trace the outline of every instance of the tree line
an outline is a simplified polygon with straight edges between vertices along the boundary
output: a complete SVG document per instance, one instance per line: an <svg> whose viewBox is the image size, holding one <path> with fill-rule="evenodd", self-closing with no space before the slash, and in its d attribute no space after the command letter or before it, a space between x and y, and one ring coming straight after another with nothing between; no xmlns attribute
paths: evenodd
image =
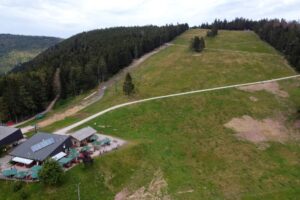
<svg viewBox="0 0 300 200"><path fill-rule="evenodd" d="M287 21L283 19L279 20L280 19L273 19L271 20L265 19L257 21L241 18L237 18L231 21L223 20L216 20L211 24L205 23L200 26L202 28L210 28L217 27L218 29L233 30L251 30L255 31L258 36L263 40L267 42L276 49L283 54L292 66L300 73L300 26L299 22L295 21Z"/></svg>
<svg viewBox="0 0 300 200"><path fill-rule="evenodd" d="M95 30L78 34L51 47L32 60L14 68L10 73L0 78L0 117L1 121L5 121L12 120L16 121L26 118L44 110L49 103L56 95L54 84L54 76L56 69L60 69L61 92L60 97L65 98L77 95L89 89L93 88L101 82L105 81L122 69L130 64L133 60L171 40L188 29L188 24L179 24L175 25L157 26L127 27L118 27Z"/></svg>

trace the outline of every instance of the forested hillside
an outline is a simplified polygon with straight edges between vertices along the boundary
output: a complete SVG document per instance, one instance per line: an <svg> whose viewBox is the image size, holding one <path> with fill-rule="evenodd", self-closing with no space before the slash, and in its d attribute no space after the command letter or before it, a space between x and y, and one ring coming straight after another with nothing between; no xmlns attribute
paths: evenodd
<svg viewBox="0 0 300 200"><path fill-rule="evenodd" d="M63 39L53 37L31 36L16 35L6 34L0 34L0 74L8 71L18 64L28 61L34 57L39 53L47 48L56 44Z"/></svg>
<svg viewBox="0 0 300 200"><path fill-rule="evenodd" d="M217 20L212 24L202 24L200 28L210 28L214 26L220 29L233 30L252 30L256 32L262 40L266 41L276 49L282 53L294 68L298 71L300 71L300 26L299 22L295 21L287 22L289 21L283 20L273 19L275 20L268 20L264 19L259 21L255 21L242 18L237 18L233 21L221 20Z"/></svg>
<svg viewBox="0 0 300 200"><path fill-rule="evenodd" d="M76 95L86 90L94 87L100 82L106 80L114 74L131 63L133 59L138 57L173 39L180 34L189 28L187 24L180 24L176 25L169 25L160 27L156 26L130 27L120 27L96 30L88 32L84 32L74 36L48 49L32 60L17 67L11 73L0 79L0 117L2 121L22 119L43 110L54 97L55 93L53 85L53 79L56 69L60 67L61 93L61 98Z"/></svg>

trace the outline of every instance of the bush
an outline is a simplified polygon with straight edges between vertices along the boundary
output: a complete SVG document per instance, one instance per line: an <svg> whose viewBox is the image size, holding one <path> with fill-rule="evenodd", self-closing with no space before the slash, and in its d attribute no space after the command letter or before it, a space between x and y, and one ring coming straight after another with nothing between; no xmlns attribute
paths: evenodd
<svg viewBox="0 0 300 200"><path fill-rule="evenodd" d="M207 32L207 37L215 37L218 33L218 28L214 25L211 30Z"/></svg>
<svg viewBox="0 0 300 200"><path fill-rule="evenodd" d="M19 197L20 200L24 200L28 199L29 195L28 193L23 190L22 190L19 195L20 199Z"/></svg>
<svg viewBox="0 0 300 200"><path fill-rule="evenodd" d="M23 182L19 181L18 181L14 182L14 184L12 186L12 191L15 192L16 192L22 189L23 185Z"/></svg>
<svg viewBox="0 0 300 200"><path fill-rule="evenodd" d="M43 165L43 166L38 175L41 182L47 185L51 185L52 186L57 185L61 183L63 178L64 172L62 168L57 161L56 161L52 159L47 159Z"/></svg>

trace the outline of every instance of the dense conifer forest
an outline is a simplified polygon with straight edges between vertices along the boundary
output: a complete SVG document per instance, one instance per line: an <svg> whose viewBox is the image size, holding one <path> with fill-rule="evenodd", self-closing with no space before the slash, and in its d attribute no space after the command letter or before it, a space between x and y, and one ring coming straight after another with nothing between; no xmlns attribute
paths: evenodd
<svg viewBox="0 0 300 200"><path fill-rule="evenodd" d="M221 20L215 20L213 24L203 24L199 27L204 28L208 28L217 27L218 29L237 30L252 30L256 32L262 40L266 41L276 49L283 54L293 67L298 71L300 71L300 26L299 22L295 21L291 21L289 22L283 19L282 20L276 19L270 20L264 19L259 21L255 21L242 18L237 18L233 21Z"/></svg>
<svg viewBox="0 0 300 200"><path fill-rule="evenodd" d="M32 60L17 67L6 76L1 77L0 82L0 118L2 122L13 120L17 121L33 115L45 109L51 100L56 96L56 92L54 80L54 75L57 69L60 69L61 92L60 97L64 98L77 95L86 90L93 88L99 83L108 79L117 72L131 63L135 59L165 43L170 41L189 28L187 24L180 24L176 25L168 25L160 27L156 26L130 27L120 27L96 30L80 33L48 49Z"/></svg>

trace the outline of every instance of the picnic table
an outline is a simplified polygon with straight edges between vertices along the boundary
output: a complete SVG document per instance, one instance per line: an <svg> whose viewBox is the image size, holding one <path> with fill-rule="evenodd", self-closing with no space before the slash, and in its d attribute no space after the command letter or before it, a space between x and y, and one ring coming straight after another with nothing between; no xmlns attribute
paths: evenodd
<svg viewBox="0 0 300 200"><path fill-rule="evenodd" d="M90 150L92 148L89 146L84 146L83 148L82 146L81 152L85 152Z"/></svg>
<svg viewBox="0 0 300 200"><path fill-rule="evenodd" d="M24 171L18 171L16 175L13 177L20 179L21 179L25 178L28 174L28 172Z"/></svg>
<svg viewBox="0 0 300 200"><path fill-rule="evenodd" d="M12 168L12 169L3 170L2 172L3 176L8 177L15 176L17 173L17 169L16 168Z"/></svg>
<svg viewBox="0 0 300 200"><path fill-rule="evenodd" d="M98 136L94 134L94 136L93 134L90 138L91 141L97 141L97 140L99 137Z"/></svg>
<svg viewBox="0 0 300 200"><path fill-rule="evenodd" d="M65 157L61 159L58 161L60 165L64 166L65 165L70 163L74 158L70 156L69 157Z"/></svg>

